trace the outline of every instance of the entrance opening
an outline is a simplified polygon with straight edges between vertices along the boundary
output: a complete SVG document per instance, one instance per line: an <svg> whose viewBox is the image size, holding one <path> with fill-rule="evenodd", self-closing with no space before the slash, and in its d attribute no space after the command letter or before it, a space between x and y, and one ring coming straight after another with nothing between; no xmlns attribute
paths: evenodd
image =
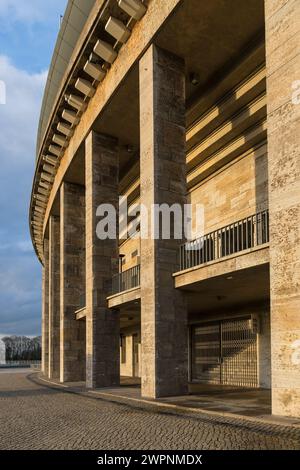
<svg viewBox="0 0 300 470"><path fill-rule="evenodd" d="M250 317L233 319L209 322L193 326L191 330L191 376L193 381L210 384L240 386L243 387L258 387L257 352L257 330L254 319Z"/></svg>

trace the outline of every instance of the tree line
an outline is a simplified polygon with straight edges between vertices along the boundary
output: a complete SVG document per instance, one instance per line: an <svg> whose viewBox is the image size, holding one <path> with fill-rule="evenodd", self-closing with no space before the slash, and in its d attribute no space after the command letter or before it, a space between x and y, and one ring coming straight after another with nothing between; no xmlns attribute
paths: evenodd
<svg viewBox="0 0 300 470"><path fill-rule="evenodd" d="M3 343L4 341L5 347L5 353L6 361L34 360L41 360L41 336L31 338L24 336L7 336L2 338Z"/></svg>

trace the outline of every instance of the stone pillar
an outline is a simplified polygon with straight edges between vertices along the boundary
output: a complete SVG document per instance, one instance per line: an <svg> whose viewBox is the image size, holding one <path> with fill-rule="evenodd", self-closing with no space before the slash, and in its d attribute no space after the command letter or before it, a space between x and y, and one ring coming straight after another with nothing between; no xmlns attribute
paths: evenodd
<svg viewBox="0 0 300 470"><path fill-rule="evenodd" d="M42 367L42 373L46 376L48 376L49 354L49 243L48 239L44 239L44 262L42 272Z"/></svg>
<svg viewBox="0 0 300 470"><path fill-rule="evenodd" d="M300 12L300 2L296 0L277 1L265 0L267 85L268 123L269 208L270 212L270 278L271 300L271 339L272 361L272 412L277 415L300 416L300 147L299 143L300 129L300 56L299 52L300 36L299 22Z"/></svg>
<svg viewBox="0 0 300 470"><path fill-rule="evenodd" d="M87 339L87 360L86 367L87 387L92 388L110 386L119 384L120 370L119 347L119 314L108 309L106 297L111 294L112 275L118 272L118 239L99 240L96 233L96 224L100 219L96 218L97 207L101 204L110 204L117 209L118 205L119 162L117 142L110 137L99 135L92 131L86 139L86 159L85 163L86 173L86 301L87 313L86 317Z"/></svg>
<svg viewBox="0 0 300 470"><path fill-rule="evenodd" d="M85 322L76 320L74 312L80 308L81 299L85 290L85 192L84 187L78 185L67 183L63 183L60 192L60 203L61 207L60 214L60 274L60 382L85 380Z"/></svg>
<svg viewBox="0 0 300 470"><path fill-rule="evenodd" d="M185 122L185 68L183 60L170 54L153 45L147 51L140 62L140 119L141 159L140 169L141 187L141 203L147 207L149 215L152 205L165 203L169 205L176 203L182 206L186 203ZM168 239L170 240L146 238L141 237L141 332L142 354L142 396L154 398L187 393L188 381L187 320L187 310L183 294L175 289L172 274L178 270L178 262L179 246L182 240Z"/></svg>
<svg viewBox="0 0 300 470"><path fill-rule="evenodd" d="M51 216L49 222L49 361L48 378L59 378L60 374L60 222L59 217Z"/></svg>

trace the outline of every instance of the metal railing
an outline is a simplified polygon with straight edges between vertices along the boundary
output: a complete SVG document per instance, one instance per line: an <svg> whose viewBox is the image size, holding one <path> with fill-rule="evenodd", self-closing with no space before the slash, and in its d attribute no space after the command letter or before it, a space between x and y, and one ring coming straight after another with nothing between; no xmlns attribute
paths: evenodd
<svg viewBox="0 0 300 470"><path fill-rule="evenodd" d="M188 269L208 262L213 261L232 254L269 242L269 212L266 210L233 223L205 235L195 240L183 244L180 248L180 270Z"/></svg>
<svg viewBox="0 0 300 470"><path fill-rule="evenodd" d="M116 294L136 287L140 286L140 266L139 264L135 266L112 277L112 294Z"/></svg>

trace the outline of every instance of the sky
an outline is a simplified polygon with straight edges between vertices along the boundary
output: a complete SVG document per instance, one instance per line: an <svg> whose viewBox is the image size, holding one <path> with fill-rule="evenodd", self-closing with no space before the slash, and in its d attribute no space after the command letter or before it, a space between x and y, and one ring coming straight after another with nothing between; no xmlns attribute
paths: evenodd
<svg viewBox="0 0 300 470"><path fill-rule="evenodd" d="M41 267L34 253L29 233L28 222L29 203L34 169L37 128L44 88L55 42L58 34L60 16L64 13L67 0L0 0L0 173L0 335L5 334L39 335L41 331ZM3 105L3 82L6 90L6 99Z"/></svg>

